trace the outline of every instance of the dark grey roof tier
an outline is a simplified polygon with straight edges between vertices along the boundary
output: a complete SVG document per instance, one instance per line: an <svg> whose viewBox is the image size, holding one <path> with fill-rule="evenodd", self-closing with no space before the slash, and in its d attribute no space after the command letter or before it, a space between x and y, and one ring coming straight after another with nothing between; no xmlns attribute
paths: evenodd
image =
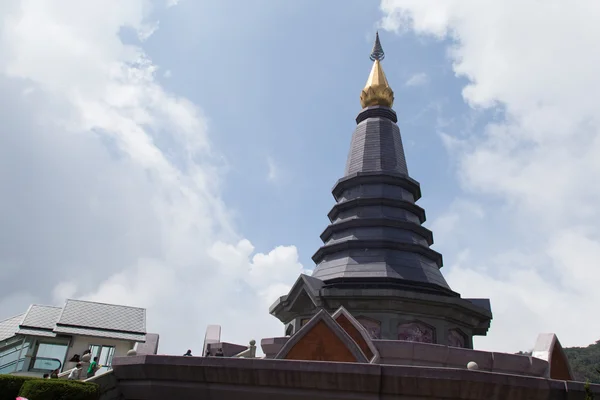
<svg viewBox="0 0 600 400"><path fill-rule="evenodd" d="M379 106L372 106L364 109L357 118L357 127L354 132L346 165L345 177L358 172L393 172L409 176L399 129L396 124L397 120L395 112L390 108Z"/></svg>
<svg viewBox="0 0 600 400"><path fill-rule="evenodd" d="M390 107L374 106L363 109L356 119L357 125L352 138L344 176L335 185L332 192L337 203L328 214L331 222L321 235L324 244L313 256L316 266L312 276L321 280L327 285L379 285L391 283L420 290L436 291L449 296L457 296L450 288L439 270L443 264L441 255L428 247L433 244L433 234L421 225L425 220L425 211L414 203L421 197L420 184L409 176L396 114Z"/></svg>

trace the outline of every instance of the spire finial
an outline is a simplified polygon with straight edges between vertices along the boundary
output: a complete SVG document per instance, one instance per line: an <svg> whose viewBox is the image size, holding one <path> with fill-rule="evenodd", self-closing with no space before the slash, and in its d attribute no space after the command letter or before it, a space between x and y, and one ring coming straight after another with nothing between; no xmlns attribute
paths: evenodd
<svg viewBox="0 0 600 400"><path fill-rule="evenodd" d="M370 57L373 62L372 69L366 84L361 93L360 99L362 107L379 106L392 107L394 99L394 95L392 89L390 88L385 75L381 66L380 61L384 59L385 55L380 42L378 33L377 31L375 42Z"/></svg>
<svg viewBox="0 0 600 400"><path fill-rule="evenodd" d="M371 60L374 61L376 60L381 61L385 58L385 54L381 45L378 33L378 31L377 30L375 41L370 57Z"/></svg>

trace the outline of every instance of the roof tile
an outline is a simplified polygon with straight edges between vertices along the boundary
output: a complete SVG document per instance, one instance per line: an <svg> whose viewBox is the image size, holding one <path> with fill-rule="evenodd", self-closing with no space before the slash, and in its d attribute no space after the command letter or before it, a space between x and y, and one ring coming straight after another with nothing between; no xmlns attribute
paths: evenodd
<svg viewBox="0 0 600 400"><path fill-rule="evenodd" d="M75 327L87 328L105 330L111 330L145 334L146 328L146 320L145 309L141 308L76 300L67 300L62 313L56 325L67 325Z"/></svg>
<svg viewBox="0 0 600 400"><path fill-rule="evenodd" d="M25 314L21 314L16 316L0 321L0 341L8 339L14 336L18 328L20 322Z"/></svg>
<svg viewBox="0 0 600 400"><path fill-rule="evenodd" d="M62 309L61 307L38 305L32 305L29 309L20 325L21 327L36 328L47 329L52 330L54 327L61 313Z"/></svg>

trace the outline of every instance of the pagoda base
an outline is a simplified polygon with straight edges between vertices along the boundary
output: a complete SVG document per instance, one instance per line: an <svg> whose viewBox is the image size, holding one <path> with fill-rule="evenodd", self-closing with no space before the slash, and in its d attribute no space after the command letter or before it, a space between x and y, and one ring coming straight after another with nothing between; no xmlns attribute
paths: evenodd
<svg viewBox="0 0 600 400"><path fill-rule="evenodd" d="M386 286L381 283L370 285L363 283L353 285L346 281L342 284L327 284L315 278L302 275L286 296L282 296L271 308L270 313L286 324L285 335L293 335L321 309L331 313L343 306L351 314L370 332L372 339L403 340L468 348L473 348L472 337L477 335L486 336L492 317L489 299L464 299L454 292L444 295L417 288L412 289L391 283Z"/></svg>

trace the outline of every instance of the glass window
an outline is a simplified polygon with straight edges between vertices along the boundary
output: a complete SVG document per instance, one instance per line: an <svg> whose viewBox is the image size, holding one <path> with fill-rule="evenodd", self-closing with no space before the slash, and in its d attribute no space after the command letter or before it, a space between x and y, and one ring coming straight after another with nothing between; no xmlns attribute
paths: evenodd
<svg viewBox="0 0 600 400"><path fill-rule="evenodd" d="M114 355L115 348L111 346L103 346L100 352L99 360L101 365L106 366L111 366L112 364L112 359Z"/></svg>
<svg viewBox="0 0 600 400"><path fill-rule="evenodd" d="M36 358L54 358L62 361L66 355L66 351L68 346L66 344L44 343L43 342L39 344L36 355Z"/></svg>
<svg viewBox="0 0 600 400"><path fill-rule="evenodd" d="M112 360L114 356L115 346L97 345L90 346L92 360L94 357L98 357L98 364L103 367L97 372L97 375L110 369L112 365Z"/></svg>
<svg viewBox="0 0 600 400"><path fill-rule="evenodd" d="M20 342L15 343L11 346L3 348L0 352L0 374L6 374L14 372L19 370L19 366L22 365L22 356L26 353L29 343L20 341ZM21 345L25 346L23 350Z"/></svg>
<svg viewBox="0 0 600 400"><path fill-rule="evenodd" d="M61 367L65 359L68 348L68 344L48 343L40 342L35 355L35 360L32 369L48 371Z"/></svg>

